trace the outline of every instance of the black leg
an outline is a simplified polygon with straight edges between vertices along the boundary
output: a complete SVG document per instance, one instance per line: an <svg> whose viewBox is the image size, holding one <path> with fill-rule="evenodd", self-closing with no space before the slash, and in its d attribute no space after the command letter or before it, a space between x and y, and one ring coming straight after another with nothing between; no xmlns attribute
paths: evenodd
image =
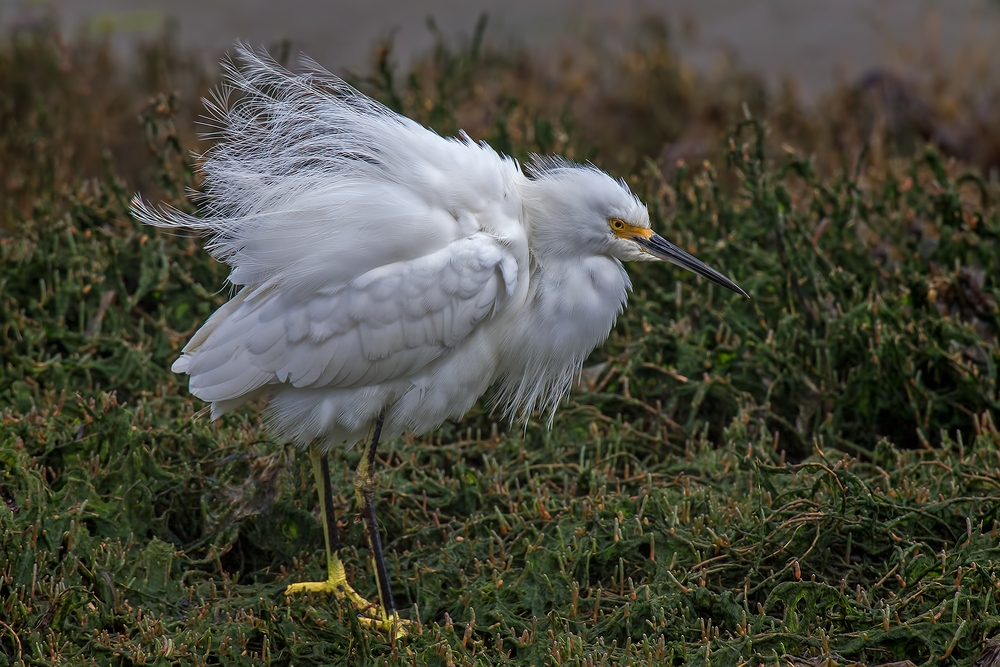
<svg viewBox="0 0 1000 667"><path fill-rule="evenodd" d="M378 524L374 499L375 483L375 457L383 423L385 417L380 414L375 424L355 476L355 485L358 502L361 508L361 515L366 525L366 533L375 569L381 603L386 616L392 615L396 608L387 572Z"/></svg>
<svg viewBox="0 0 1000 667"><path fill-rule="evenodd" d="M333 495L328 454L322 454L320 461L320 472L322 488L321 497L323 504L323 513L326 524L325 536L328 553L334 553L340 550L340 541L334 506L332 500Z"/></svg>

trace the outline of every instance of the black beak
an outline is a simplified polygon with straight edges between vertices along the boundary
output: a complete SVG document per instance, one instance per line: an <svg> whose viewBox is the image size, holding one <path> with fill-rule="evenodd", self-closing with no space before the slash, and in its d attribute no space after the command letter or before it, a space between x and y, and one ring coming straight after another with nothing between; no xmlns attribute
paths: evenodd
<svg viewBox="0 0 1000 667"><path fill-rule="evenodd" d="M635 237L635 241L639 243L647 252L660 259L664 260L688 270L732 291L749 298L749 295L731 280L695 257L677 247L659 235L654 233L650 238Z"/></svg>

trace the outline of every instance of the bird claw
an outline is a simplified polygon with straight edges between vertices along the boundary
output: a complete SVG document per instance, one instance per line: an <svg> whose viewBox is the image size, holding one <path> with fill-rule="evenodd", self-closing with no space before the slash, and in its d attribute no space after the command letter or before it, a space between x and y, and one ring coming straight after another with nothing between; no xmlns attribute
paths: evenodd
<svg viewBox="0 0 1000 667"><path fill-rule="evenodd" d="M381 609L379 613L379 618L374 618L358 616L358 620L363 626L377 630L386 633L391 641L395 641L403 638L409 635L411 626L411 621L400 617L398 612L394 611L388 615Z"/></svg>
<svg viewBox="0 0 1000 667"><path fill-rule="evenodd" d="M368 600L355 591L344 579L329 579L321 582L301 582L288 585L283 592L286 598L299 594L316 593L333 595L337 599L347 602L357 611L359 623L367 629L373 629L387 634L392 641L406 637L410 631L411 621L401 618L396 610L388 614L375 603Z"/></svg>

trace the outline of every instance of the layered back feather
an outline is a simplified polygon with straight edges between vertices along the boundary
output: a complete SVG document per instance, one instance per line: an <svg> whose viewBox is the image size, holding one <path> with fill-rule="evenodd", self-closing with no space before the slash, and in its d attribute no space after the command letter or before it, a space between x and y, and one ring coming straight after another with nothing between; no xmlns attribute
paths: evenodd
<svg viewBox="0 0 1000 667"><path fill-rule="evenodd" d="M279 281L285 289L311 290L355 277L379 265L409 259L440 248L469 233L469 221L441 220L444 211L476 206L478 179L497 182L495 169L503 160L487 146L473 144L470 139L445 139L362 94L306 58L303 73L292 74L268 57L240 44L234 60L224 61L225 83L206 103L211 137L219 142L201 157L199 167L204 177L204 193L196 199L202 216L196 218L175 210L156 211L137 199L134 204L135 215L150 225L193 229L211 238L205 248L217 259L233 267L229 279L234 285L263 290ZM463 174L463 179L442 178L443 173ZM493 160L482 160L482 151L491 154Z"/></svg>

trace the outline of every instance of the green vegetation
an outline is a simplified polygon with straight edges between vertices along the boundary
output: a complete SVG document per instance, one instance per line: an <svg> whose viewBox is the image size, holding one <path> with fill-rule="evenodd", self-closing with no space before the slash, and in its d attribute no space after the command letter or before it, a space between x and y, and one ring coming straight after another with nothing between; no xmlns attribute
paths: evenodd
<svg viewBox="0 0 1000 667"><path fill-rule="evenodd" d="M265 664L875 665L898 661L971 665L1000 631L1000 402L997 381L1000 358L1000 212L997 187L935 149L876 133L846 145L833 139L847 120L807 114L787 100L769 101L751 77L735 74L714 82L691 80L659 32L579 87L581 65L552 76L522 54L492 52L478 38L459 50L442 43L402 84L384 47L371 76L354 79L386 102L446 133L462 127L519 157L531 151L557 151L625 173L665 235L734 278L755 297L745 301L666 266L630 266L636 289L630 306L552 427L494 425L487 404L429 437L384 443L380 507L397 599L418 625L413 637L390 646L329 599L283 599L282 585L319 576L325 563L308 462L295 449L267 439L252 405L216 422L191 417L203 407L167 368L191 333L225 298L225 272L192 240L140 227L127 214L134 190L188 208L197 91L210 79L162 44L143 49L138 81L94 44L63 45L50 30L8 37L0 48L0 537L0 665ZM361 594L376 595L349 482L356 452L333 455L348 566ZM706 162L679 163L671 151L695 126L712 138ZM764 120L745 120L742 99Z"/></svg>

